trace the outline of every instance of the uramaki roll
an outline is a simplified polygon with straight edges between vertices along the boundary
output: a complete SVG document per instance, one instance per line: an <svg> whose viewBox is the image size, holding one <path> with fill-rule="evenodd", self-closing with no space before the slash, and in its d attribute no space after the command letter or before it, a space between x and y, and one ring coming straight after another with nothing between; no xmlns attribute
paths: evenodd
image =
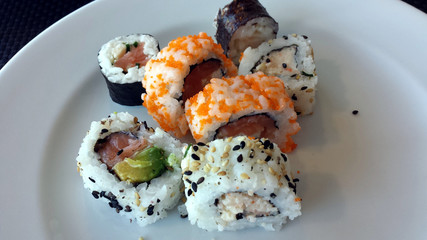
<svg viewBox="0 0 427 240"><path fill-rule="evenodd" d="M267 76L259 72L254 74L249 75L218 79L219 78L212 79L210 84L206 85L203 91L194 96L187 101L185 107L186 115L192 135L197 142L208 142L218 138L223 138L231 136L243 135L261 138L268 138L279 146L282 151L289 152L293 150L296 146L291 137L299 131L300 127L296 120L297 116L294 110L292 101L286 93L283 82L279 78L271 76Z"/></svg>
<svg viewBox="0 0 427 240"><path fill-rule="evenodd" d="M237 67L223 54L223 50L219 44L214 43L213 39L205 33L200 33L197 35L181 37L171 41L168 45L160 51L156 59L152 59L147 63L145 76L142 82L146 90L146 94L141 95L144 101L143 105L147 108L148 112L159 124L164 130L172 133L177 137L183 137L188 131L188 126L184 112L184 104L186 100L203 89L212 77L233 76L237 75Z"/></svg>

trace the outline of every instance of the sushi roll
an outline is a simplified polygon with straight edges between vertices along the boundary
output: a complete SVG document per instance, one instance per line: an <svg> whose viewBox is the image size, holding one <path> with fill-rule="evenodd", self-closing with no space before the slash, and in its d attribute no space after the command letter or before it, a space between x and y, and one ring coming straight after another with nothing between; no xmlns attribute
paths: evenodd
<svg viewBox="0 0 427 240"><path fill-rule="evenodd" d="M142 86L141 81L144 76L146 62L150 59L155 58L160 49L158 41L153 36L146 34L134 34L136 35L121 36L113 39L103 45L98 54L98 60L101 71L105 79L111 99L115 102L123 105L134 106L141 105L142 103L141 94L146 91Z"/></svg>
<svg viewBox="0 0 427 240"><path fill-rule="evenodd" d="M215 20L216 24L216 32L215 36L217 41L224 49L226 55L238 66L241 53L248 47L256 47L263 42L272 39L276 38L278 28L278 24L268 13L258 0L233 0L233 1L220 10L219 11Z"/></svg>
<svg viewBox="0 0 427 240"><path fill-rule="evenodd" d="M147 108L148 112L159 124L164 130L172 133L177 137L183 137L188 131L188 126L184 112L184 104L186 100L203 89L203 88L213 77L234 76L237 74L237 67L223 54L223 50L219 44L214 43L213 39L205 33L200 33L197 35L192 35L178 38L169 42L168 46L162 49L159 53L157 59L153 59L148 62L146 66L146 73L142 82L146 90L146 94L141 95L144 101L143 105Z"/></svg>
<svg viewBox="0 0 427 240"><path fill-rule="evenodd" d="M315 102L315 98L316 88L318 80L311 43L307 36L303 35L293 34L265 42L256 48L249 47L244 51L239 68L239 74L248 74L260 71L271 76L276 76L282 79L285 85L288 94L294 102L295 111L299 114L303 115L312 114Z"/></svg>
<svg viewBox="0 0 427 240"><path fill-rule="evenodd" d="M212 79L210 84L206 85L203 91L188 100L185 106L186 115L192 135L197 142L202 142L206 143L217 138L223 138L240 135L245 135L260 138L268 138L277 144L285 152L291 152L296 146L291 137L299 131L300 127L296 121L297 117L293 107L293 103L285 91L284 84L279 78L271 76L267 76L261 73L255 73L249 75L218 79Z"/></svg>
<svg viewBox="0 0 427 240"><path fill-rule="evenodd" d="M167 215L167 211L175 207L182 196L181 191L182 186L180 164L183 154L184 145L159 128L153 129L148 127L145 123L138 122L137 118L127 113L114 113L102 120L93 122L80 148L77 160L78 171L84 182L84 187L88 189L94 198L101 200L118 213L136 222L142 226L153 223Z"/></svg>
<svg viewBox="0 0 427 240"><path fill-rule="evenodd" d="M190 147L181 164L185 189L186 202L185 204L189 220L192 224L209 231L236 230L258 226L271 231L281 229L288 219L292 220L301 215L301 200L296 194L296 184L299 180L292 177L290 165L286 155L280 151L276 144L272 143L267 139L255 139L241 136L236 138L218 139L206 144L198 144Z"/></svg>

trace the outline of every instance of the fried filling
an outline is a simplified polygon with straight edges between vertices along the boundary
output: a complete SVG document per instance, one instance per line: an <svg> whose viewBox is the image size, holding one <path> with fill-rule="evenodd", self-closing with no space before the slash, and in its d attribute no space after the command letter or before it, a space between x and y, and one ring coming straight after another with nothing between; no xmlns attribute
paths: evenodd
<svg viewBox="0 0 427 240"><path fill-rule="evenodd" d="M189 74L186 77L184 81L184 89L182 97L183 102L195 95L199 92L203 90L204 86L208 84L212 78L221 78L223 75L221 69L221 61L216 59L210 59L192 67Z"/></svg>
<svg viewBox="0 0 427 240"><path fill-rule="evenodd" d="M277 207L275 207L273 203L255 194L250 195L246 193L238 192L234 192L232 193L227 193L222 195L219 200L217 206L220 213L220 217L226 222L230 222L246 218L248 221L253 222L258 218L263 217L274 216L280 213Z"/></svg>
<svg viewBox="0 0 427 240"><path fill-rule="evenodd" d="M291 46L280 48L282 49L275 50L264 56L257 62L256 67L251 71L255 72L260 71L270 76L275 76L280 77L287 76L291 76L295 74L299 74L299 70L297 68L297 63L295 57L297 50L297 45L291 45Z"/></svg>

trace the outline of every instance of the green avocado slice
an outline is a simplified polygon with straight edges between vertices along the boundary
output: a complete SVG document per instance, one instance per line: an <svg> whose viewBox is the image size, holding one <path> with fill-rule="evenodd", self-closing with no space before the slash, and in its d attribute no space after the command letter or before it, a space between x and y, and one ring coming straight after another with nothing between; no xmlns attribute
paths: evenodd
<svg viewBox="0 0 427 240"><path fill-rule="evenodd" d="M137 183L146 182L151 180L161 175L166 169L166 162L165 153L163 149L154 146L145 149L135 155L131 158L126 158L122 161L116 164L113 168L114 171L121 181L127 181L131 183Z"/></svg>

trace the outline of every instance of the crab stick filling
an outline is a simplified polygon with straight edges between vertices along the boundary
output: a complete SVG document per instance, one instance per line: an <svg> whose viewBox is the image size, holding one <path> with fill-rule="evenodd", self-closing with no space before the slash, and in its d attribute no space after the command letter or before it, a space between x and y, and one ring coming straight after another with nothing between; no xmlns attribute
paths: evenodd
<svg viewBox="0 0 427 240"><path fill-rule="evenodd" d="M188 98L190 98L199 92L203 90L203 87L209 83L212 78L221 78L223 75L221 69L221 61L216 59L210 59L194 66L190 72L187 76L184 81L184 91L182 97L184 103Z"/></svg>

